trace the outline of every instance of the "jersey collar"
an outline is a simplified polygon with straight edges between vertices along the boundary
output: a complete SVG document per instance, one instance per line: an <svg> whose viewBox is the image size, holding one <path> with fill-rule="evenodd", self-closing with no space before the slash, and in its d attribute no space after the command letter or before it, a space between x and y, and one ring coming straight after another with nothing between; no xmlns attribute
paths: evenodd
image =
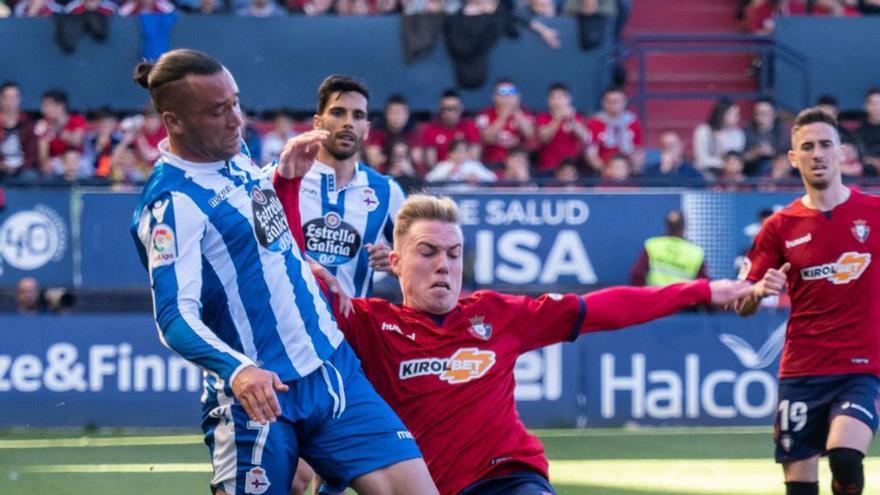
<svg viewBox="0 0 880 495"><path fill-rule="evenodd" d="M196 174L214 172L221 170L226 166L226 161L206 162L192 162L182 158L170 151L170 145L167 136L157 145L161 156L161 161L167 163L184 170L189 173Z"/></svg>
<svg viewBox="0 0 880 495"><path fill-rule="evenodd" d="M352 178L344 187L337 187L336 172L334 168L316 159L308 174L315 174L316 178L319 178L323 175L329 176L327 183L327 192L338 192L353 186L357 183L359 173L361 169L361 162L356 162Z"/></svg>

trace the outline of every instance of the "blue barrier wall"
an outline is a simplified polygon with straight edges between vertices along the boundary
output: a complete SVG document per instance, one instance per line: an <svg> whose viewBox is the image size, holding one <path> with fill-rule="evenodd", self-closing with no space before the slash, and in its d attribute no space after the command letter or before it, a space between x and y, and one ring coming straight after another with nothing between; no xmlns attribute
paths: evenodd
<svg viewBox="0 0 880 495"><path fill-rule="evenodd" d="M326 75L344 72L364 79L370 86L372 97L371 109L380 111L386 98L393 93L404 93L415 110L434 110L441 91L456 85L442 38L430 55L409 66L403 63L398 16L380 16L368 18L311 17L297 16L261 19L223 16L181 16L172 30L172 47L196 48L215 55L230 68L240 87L243 106L250 109L314 109L317 86ZM51 19L0 19L0 45L17 49L0 51L0 71L4 78L18 80L24 89L24 106L29 109L38 109L41 92L56 86L67 89L74 109L88 109L107 105L122 109L138 108L148 101L147 95L131 79L132 70L142 55L137 18L112 18L110 24L110 38L102 45L85 36L74 55L64 55L53 42L54 28ZM546 21L559 31L563 46L558 51L545 46L536 35L524 29L519 39L502 38L491 57L489 84L498 77L512 77L523 89L524 103L533 108L544 108L548 86L558 80L569 83L576 104L583 110L593 109L597 100L596 64L599 50L587 53L577 48L574 19L560 18ZM462 93L467 108L478 109L491 104L491 87Z"/></svg>
<svg viewBox="0 0 880 495"><path fill-rule="evenodd" d="M515 392L521 416L529 427L615 426L636 423L646 425L770 425L776 396L775 372L782 343L785 315L766 311L747 320L731 315L680 315L621 331L587 334L571 344L559 344L522 355L516 366L517 386ZM0 404L0 426L48 427L53 426L196 426L199 416L200 371L161 346L150 315L123 316L0 317Z"/></svg>
<svg viewBox="0 0 880 495"><path fill-rule="evenodd" d="M488 287L515 290L526 285L533 291L575 290L585 286L629 284L629 270L638 256L646 238L663 233L663 218L670 209L682 208L688 221L686 236L704 248L710 274L717 278L735 276L734 259L748 249L759 212L765 208L781 208L799 195L795 193L740 193L701 191L606 193L589 190L567 191L492 190L482 192L446 191L460 204L466 251L465 283L471 288ZM0 287L12 287L21 276L32 275L47 284L70 285L86 288L147 288L147 275L139 262L129 230L138 197L137 193L14 191L9 192L9 206L0 216Z"/></svg>
<svg viewBox="0 0 880 495"><path fill-rule="evenodd" d="M880 38L876 35L880 29L880 18L871 15L861 18L799 17L784 17L778 19L774 39L783 42L809 58L809 70L812 80L812 87L809 100L812 104L820 94L831 94L837 97L842 109L862 109L866 90L873 86L880 86L880 76L875 69L880 63ZM775 81L775 94L784 101L791 87L800 87L799 75L789 70L784 70L777 74Z"/></svg>

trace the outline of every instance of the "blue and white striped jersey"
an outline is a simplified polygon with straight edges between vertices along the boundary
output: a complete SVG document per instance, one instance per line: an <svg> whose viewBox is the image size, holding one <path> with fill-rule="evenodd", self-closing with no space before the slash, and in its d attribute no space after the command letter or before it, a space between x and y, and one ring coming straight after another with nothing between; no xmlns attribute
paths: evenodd
<svg viewBox="0 0 880 495"><path fill-rule="evenodd" d="M342 188L337 187L334 168L320 162L316 162L303 179L300 187L299 204L307 254L324 266L335 275L346 292L355 297L368 297L372 291L373 269L368 266L369 255L364 246L369 243L385 242L390 245L393 238L394 222L405 198L404 192L393 178L379 173L365 165L357 164L352 180Z"/></svg>
<svg viewBox="0 0 880 495"><path fill-rule="evenodd" d="M243 152L224 162L206 163L188 162L169 152L166 140L159 145L161 154L135 212L133 231L140 256L150 274L155 316L161 339L165 345L221 380L221 386L228 387L239 370L250 364L276 372L283 381L295 380L316 370L344 339L308 266L292 238L281 204L268 177Z"/></svg>

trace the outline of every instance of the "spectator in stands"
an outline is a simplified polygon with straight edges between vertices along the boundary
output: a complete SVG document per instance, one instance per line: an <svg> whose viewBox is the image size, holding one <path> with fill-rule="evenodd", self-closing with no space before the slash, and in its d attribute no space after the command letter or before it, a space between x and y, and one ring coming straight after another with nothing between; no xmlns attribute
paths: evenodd
<svg viewBox="0 0 880 495"><path fill-rule="evenodd" d="M280 111L276 115L273 121L273 129L264 135L262 141L262 151L261 158L262 164L267 164L278 159L285 144L289 139L294 137L296 133L293 128L294 121L291 115L284 111Z"/></svg>
<svg viewBox="0 0 880 495"><path fill-rule="evenodd" d="M426 175L425 179L430 182L465 182L473 184L481 182L493 182L497 180L497 175L478 161L470 159L468 155L468 143L463 140L455 140L449 146L447 159L439 163Z"/></svg>
<svg viewBox="0 0 880 495"><path fill-rule="evenodd" d="M115 146L111 158L111 170L108 178L114 184L129 184L143 182L148 178L151 171L151 164L142 160L140 157L135 144L135 136L133 132L126 132L119 143Z"/></svg>
<svg viewBox="0 0 880 495"><path fill-rule="evenodd" d="M40 286L39 282L34 277L26 277L19 280L16 286L15 299L17 312L21 315L34 314L42 312L43 307Z"/></svg>
<svg viewBox="0 0 880 495"><path fill-rule="evenodd" d="M797 175L797 169L793 168L791 165L786 152L780 152L772 159L768 177L774 181L783 181L795 179Z"/></svg>
<svg viewBox="0 0 880 495"><path fill-rule="evenodd" d="M837 130L840 136L841 144L850 144L854 146L860 157L863 155L863 145L858 135L843 124L840 118L840 111L837 98L829 94L823 94L817 100L816 106L830 115L838 122Z"/></svg>
<svg viewBox="0 0 880 495"><path fill-rule="evenodd" d="M787 0L789 4L790 14L795 15L838 16L859 16L859 9L855 4L849 0Z"/></svg>
<svg viewBox="0 0 880 495"><path fill-rule="evenodd" d="M59 90L49 90L42 97L42 117L35 126L34 131L37 137L37 143L40 171L44 177L62 176L64 172L64 163L74 160L72 154L82 155L87 122L81 115L69 113L68 108L68 98L66 92ZM64 155L68 152L72 153L66 159Z"/></svg>
<svg viewBox="0 0 880 495"><path fill-rule="evenodd" d="M2 129L0 129L0 178L7 177L16 177L35 178L39 173L37 143L37 139L34 133L34 124L26 113L21 110L21 90L17 83L9 81L0 85L0 120L2 120Z"/></svg>
<svg viewBox="0 0 880 495"><path fill-rule="evenodd" d="M691 281L698 279L709 278L703 249L685 238L685 219L681 210L673 210L668 212L665 218L665 235L647 239L636 261L630 270L631 286L652 286L659 287L675 283Z"/></svg>
<svg viewBox="0 0 880 495"><path fill-rule="evenodd" d="M115 16L118 10L116 4L109 1L101 0L75 0L65 6L65 13L72 15L84 15L90 13L94 13L105 16Z"/></svg>
<svg viewBox="0 0 880 495"><path fill-rule="evenodd" d="M562 160L559 166L555 171L553 176L556 181L564 183L574 183L578 181L580 177L577 160L571 158L567 158Z"/></svg>
<svg viewBox="0 0 880 495"><path fill-rule="evenodd" d="M848 143L841 143L841 155L840 165L841 173L843 177L857 178L862 177L876 177L876 170L872 167L865 167L858 149L855 145Z"/></svg>
<svg viewBox="0 0 880 495"><path fill-rule="evenodd" d="M303 13L310 16L326 14L332 11L333 5L333 0L286 0L285 4L288 10L293 13Z"/></svg>
<svg viewBox="0 0 880 495"><path fill-rule="evenodd" d="M159 158L158 145L167 135L167 134L158 114L152 106L148 105L144 109L142 114L126 118L120 124L120 128L123 133L132 132L133 145L138 156L138 160L150 163L154 162Z"/></svg>
<svg viewBox="0 0 880 495"><path fill-rule="evenodd" d="M91 165L94 171L94 175L98 177L108 177L111 172L113 150L123 137L118 128L119 123L116 115L110 108L102 108L95 113L94 129L86 135L85 146L85 153L86 159Z"/></svg>
<svg viewBox="0 0 880 495"><path fill-rule="evenodd" d="M588 147L589 165L601 174L606 167L608 160L617 155L623 155L640 168L643 163L641 124L635 114L627 110L628 100L623 88L611 87L604 91L601 104L602 110L589 119L588 126L593 138L593 146Z"/></svg>
<svg viewBox="0 0 880 495"><path fill-rule="evenodd" d="M264 18L267 17L275 17L284 16L285 14L278 4L273 0L251 0L249 6L238 10L237 15L243 16Z"/></svg>
<svg viewBox="0 0 880 495"><path fill-rule="evenodd" d="M729 151L724 154L722 168L718 179L728 184L735 184L744 182L747 178L744 173L745 163L742 153L735 151Z"/></svg>
<svg viewBox="0 0 880 495"><path fill-rule="evenodd" d="M632 176L633 166L629 157L623 154L619 154L612 157L606 162L605 166L602 170L602 181L600 185L608 186L621 185L629 182Z"/></svg>
<svg viewBox="0 0 880 495"><path fill-rule="evenodd" d="M175 10L175 5L168 0L128 0L119 8L119 16L128 16L142 14L161 14L170 13Z"/></svg>
<svg viewBox="0 0 880 495"><path fill-rule="evenodd" d="M548 112L539 113L536 119L538 147L538 162L536 175L540 177L552 177L564 158L577 158L584 154L591 143L592 136L587 126L587 119L575 110L568 86L558 81L549 88L547 98Z"/></svg>
<svg viewBox="0 0 880 495"><path fill-rule="evenodd" d="M745 30L753 34L760 35L771 35L775 28L775 18L779 16L789 15L788 0L751 0L745 8L743 22L743 26Z"/></svg>
<svg viewBox="0 0 880 495"><path fill-rule="evenodd" d="M707 122L696 126L693 137L693 149L696 168L706 174L718 175L721 171L725 154L730 151L743 152L745 148L745 133L740 127L740 107L726 98L721 98L714 106Z"/></svg>
<svg viewBox="0 0 880 495"><path fill-rule="evenodd" d="M386 101L382 118L371 126L365 149L366 161L378 170L387 170L389 158L388 152L397 142L402 141L407 145L411 153L410 160L416 172L422 175L423 152L415 123L410 117L410 110L406 100L401 94L394 94Z"/></svg>
<svg viewBox="0 0 880 495"><path fill-rule="evenodd" d="M868 90L865 100L865 108L866 116L864 121L856 131L856 136L860 139L864 146L864 155L863 160L864 164L871 167L876 171L880 171L880 88L872 88Z"/></svg>
<svg viewBox="0 0 880 495"><path fill-rule="evenodd" d="M62 12L63 9L56 3L52 0L21 0L14 6L14 15L17 17L48 17Z"/></svg>
<svg viewBox="0 0 880 495"><path fill-rule="evenodd" d="M521 147L517 147L508 151L504 161L504 168L499 178L500 180L513 183L524 184L531 182L531 166L528 151Z"/></svg>
<svg viewBox="0 0 880 495"><path fill-rule="evenodd" d="M478 161L481 155L480 132L472 120L463 117L463 106L460 96L457 91L451 89L444 92L439 99L438 112L437 116L423 128L422 139L426 168L431 169L439 162L446 160L449 147L453 141L460 140L466 142L468 158Z"/></svg>
<svg viewBox="0 0 880 495"><path fill-rule="evenodd" d="M11 16L12 15L12 11L6 4L3 0L0 0L0 18L6 18Z"/></svg>
<svg viewBox="0 0 880 495"><path fill-rule="evenodd" d="M535 135L535 127L534 118L521 104L521 96L519 88L509 79L500 79L494 84L493 97L493 107L483 110L476 118L476 126L480 129L483 146L483 162L491 168L496 169L505 162L508 155L513 148L527 148L531 146Z"/></svg>
<svg viewBox="0 0 880 495"><path fill-rule="evenodd" d="M746 162L745 174L752 177L767 174L771 160L777 153L787 151L790 146L789 134L783 127L778 117L777 110L772 100L766 98L757 100L754 106L752 119L745 131L745 150L743 156Z"/></svg>
<svg viewBox="0 0 880 495"><path fill-rule="evenodd" d="M412 161L411 154L408 144L405 141L399 140L391 143L387 153L388 158L387 167L385 173L395 178L404 190L406 192L412 191L421 184L421 176L417 171Z"/></svg>
<svg viewBox="0 0 880 495"><path fill-rule="evenodd" d="M858 0L858 6L861 13L867 15L875 15L880 14L880 0Z"/></svg>
<svg viewBox="0 0 880 495"><path fill-rule="evenodd" d="M528 0L528 5L531 13L539 17L546 17L544 18L556 17L557 13L557 6L555 0Z"/></svg>
<svg viewBox="0 0 880 495"><path fill-rule="evenodd" d="M648 180L647 185L658 183L665 185L698 184L704 181L703 175L695 168L691 162L685 159L684 152L684 145L678 133L674 131L668 130L662 133L659 140L660 146L658 159L646 164L643 176Z"/></svg>

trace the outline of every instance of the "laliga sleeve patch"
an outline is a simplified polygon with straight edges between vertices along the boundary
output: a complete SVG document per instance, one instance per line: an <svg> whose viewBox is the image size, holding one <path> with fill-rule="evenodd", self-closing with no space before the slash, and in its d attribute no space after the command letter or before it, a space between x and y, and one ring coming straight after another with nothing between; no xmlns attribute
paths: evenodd
<svg viewBox="0 0 880 495"><path fill-rule="evenodd" d="M149 255L151 268L155 268L171 264L176 260L176 242L174 232L167 224L159 224L153 227L150 237Z"/></svg>

